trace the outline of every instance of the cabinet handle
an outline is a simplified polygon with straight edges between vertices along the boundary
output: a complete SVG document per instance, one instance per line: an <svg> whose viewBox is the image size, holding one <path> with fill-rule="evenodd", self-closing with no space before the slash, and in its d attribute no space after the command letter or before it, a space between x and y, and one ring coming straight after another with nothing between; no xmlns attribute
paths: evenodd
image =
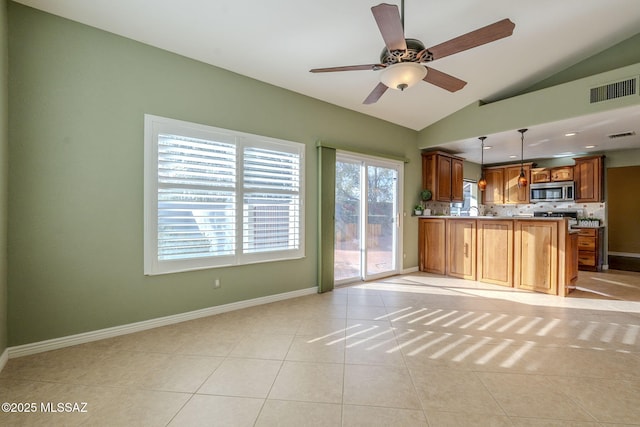
<svg viewBox="0 0 640 427"><path fill-rule="evenodd" d="M465 257L468 256L468 243L465 243L464 246L464 255Z"/></svg>

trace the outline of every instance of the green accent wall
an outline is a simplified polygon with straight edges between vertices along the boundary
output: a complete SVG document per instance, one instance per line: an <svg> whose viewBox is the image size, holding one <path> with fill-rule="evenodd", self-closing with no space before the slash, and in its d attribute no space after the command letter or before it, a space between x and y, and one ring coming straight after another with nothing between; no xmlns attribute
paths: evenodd
<svg viewBox="0 0 640 427"><path fill-rule="evenodd" d="M565 83L590 76L635 64L640 62L640 33L584 60L533 85L521 93L522 94Z"/></svg>
<svg viewBox="0 0 640 427"><path fill-rule="evenodd" d="M518 96L487 104L479 102L471 104L424 129L419 132L418 147L423 149L459 140L505 131L542 124L595 113L640 105L640 96L629 96L607 101L590 104L589 100L590 88L599 86L640 74L640 63L609 71Z"/></svg>
<svg viewBox="0 0 640 427"><path fill-rule="evenodd" d="M410 159L405 168L405 210L409 213L420 187L420 165L416 132L96 29L10 2L8 6L9 28L9 192L8 345L14 346L265 296L317 286L317 198L318 180L316 140L329 141ZM306 144L305 259L146 277L143 273L143 115L147 113L294 141ZM417 222L408 217L404 227L405 268L417 266ZM220 278L221 289L213 289L213 278Z"/></svg>
<svg viewBox="0 0 640 427"><path fill-rule="evenodd" d="M8 43L7 20L7 0L0 0L0 355L7 349L7 334L8 330L7 315L8 308L7 301L7 233L8 211L8 92Z"/></svg>

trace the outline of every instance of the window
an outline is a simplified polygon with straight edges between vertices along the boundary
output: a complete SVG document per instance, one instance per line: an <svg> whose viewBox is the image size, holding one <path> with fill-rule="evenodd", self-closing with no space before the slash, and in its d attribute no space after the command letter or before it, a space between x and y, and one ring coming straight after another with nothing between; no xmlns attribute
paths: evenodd
<svg viewBox="0 0 640 427"><path fill-rule="evenodd" d="M206 268L297 258L304 257L303 213L304 199L304 144L295 143L149 115L145 115L145 274L151 275Z"/></svg>
<svg viewBox="0 0 640 427"><path fill-rule="evenodd" d="M465 179L463 182L463 193L464 201L461 203L451 203L450 208L451 215L464 216L478 216L479 212L478 207L478 197L477 182L475 181Z"/></svg>

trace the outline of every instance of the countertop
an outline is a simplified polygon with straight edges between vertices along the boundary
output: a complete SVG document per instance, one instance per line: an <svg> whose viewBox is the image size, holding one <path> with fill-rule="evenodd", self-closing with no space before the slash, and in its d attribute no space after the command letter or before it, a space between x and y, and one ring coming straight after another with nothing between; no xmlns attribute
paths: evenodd
<svg viewBox="0 0 640 427"><path fill-rule="evenodd" d="M419 218L423 218L436 219L440 218L445 219L470 219L493 220L531 220L554 221L561 221L565 219L564 217L541 217L519 216L468 216L446 215L428 215L430 216L421 215L416 217Z"/></svg>

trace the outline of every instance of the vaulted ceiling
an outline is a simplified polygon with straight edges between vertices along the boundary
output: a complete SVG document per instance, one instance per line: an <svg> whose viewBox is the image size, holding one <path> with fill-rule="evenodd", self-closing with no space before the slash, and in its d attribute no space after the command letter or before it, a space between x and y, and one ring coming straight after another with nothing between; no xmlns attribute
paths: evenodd
<svg viewBox="0 0 640 427"><path fill-rule="evenodd" d="M636 34L640 29L640 8L637 0L547 0L525 1L503 0L405 0L405 37L420 39L428 48L507 17L516 24L512 36L431 62L430 66L469 83L455 94L423 82L404 91L388 90L377 103L369 105L361 103L379 82L379 71L355 71L315 74L309 72L311 68L377 63L384 43L371 11L380 0L327 0L308 2L293 0L180 0L17 0L23 4L247 76L274 85L415 130L420 130L478 100L491 101L516 93Z"/></svg>

